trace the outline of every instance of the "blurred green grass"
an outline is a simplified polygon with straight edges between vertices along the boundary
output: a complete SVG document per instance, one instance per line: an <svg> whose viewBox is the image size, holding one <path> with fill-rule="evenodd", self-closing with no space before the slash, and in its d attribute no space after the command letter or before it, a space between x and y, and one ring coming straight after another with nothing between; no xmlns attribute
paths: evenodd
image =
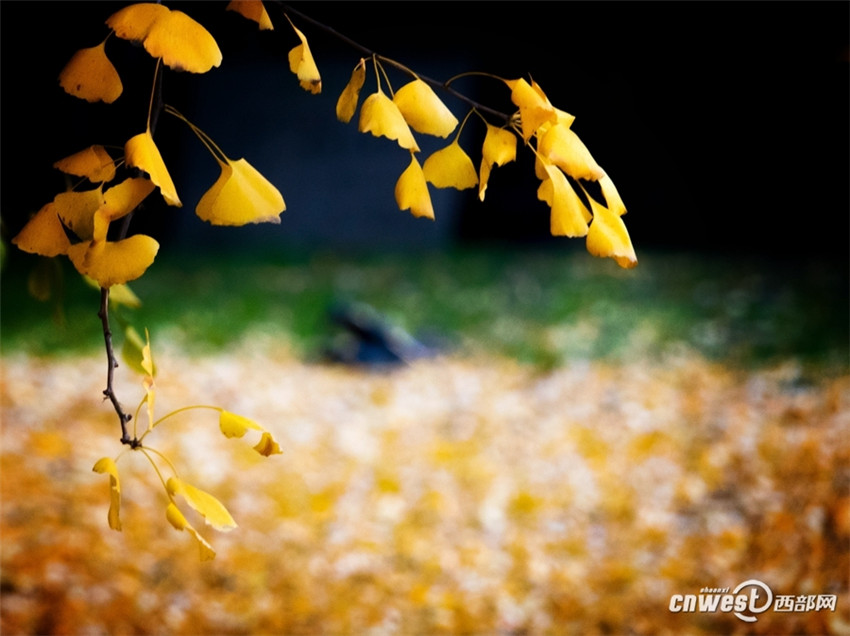
<svg viewBox="0 0 850 636"><path fill-rule="evenodd" d="M122 309L119 314L142 332L147 326L156 340L165 336L190 352L220 351L258 332L287 341L303 358L313 358L333 333L326 312L335 300L363 301L414 334L436 334L464 350L482 350L548 368L575 359L657 358L685 347L709 358L747 367L791 359L845 372L849 358L847 271L827 262L770 262L759 258L645 252L637 269L621 270L612 261L593 258L582 251L488 249L438 252L344 256L326 252L301 255L260 253L181 257L162 255L143 278L130 285L144 303L139 309ZM62 281L61 290L53 284L51 300L38 302L27 291L27 280L38 259L18 254L3 266L0 320L3 353L70 354L93 351L102 346L97 291L86 286L65 261L43 271Z"/></svg>

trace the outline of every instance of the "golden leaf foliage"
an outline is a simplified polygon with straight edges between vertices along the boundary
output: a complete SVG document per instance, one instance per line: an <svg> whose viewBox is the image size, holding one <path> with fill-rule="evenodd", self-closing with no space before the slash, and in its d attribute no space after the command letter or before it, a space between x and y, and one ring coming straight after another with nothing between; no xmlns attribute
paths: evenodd
<svg viewBox="0 0 850 636"><path fill-rule="evenodd" d="M46 204L33 216L16 236L12 239L12 243L25 252L51 257L67 254L70 242L64 230L54 202Z"/></svg>
<svg viewBox="0 0 850 636"><path fill-rule="evenodd" d="M214 38L205 28L183 12L170 9L161 4L149 3L137 3L124 8L110 16L106 22L119 38L141 42L147 52L154 58L160 58L165 65L175 70L196 73L204 73L220 65L222 58L221 52Z"/></svg>
<svg viewBox="0 0 850 636"><path fill-rule="evenodd" d="M407 123L397 105L379 88L376 92L370 95L365 99L360 111L359 132L370 132L377 137L382 136L396 141L400 147L418 153L419 148Z"/></svg>
<svg viewBox="0 0 850 636"><path fill-rule="evenodd" d="M166 511L166 518L171 525L176 529L180 531L186 530L197 543L199 548L199 561L208 561L215 558L216 553L212 547L203 536L199 534L195 528L189 523L174 502L170 501L167 506Z"/></svg>
<svg viewBox="0 0 850 636"><path fill-rule="evenodd" d="M273 25L262 1L263 0L232 0L227 5L226 10L237 12L244 17L257 23L260 30L273 30Z"/></svg>
<svg viewBox="0 0 850 636"><path fill-rule="evenodd" d="M393 96L393 100L407 123L415 132L446 138L454 131L458 124L458 120L438 97L430 86L418 78L402 86Z"/></svg>
<svg viewBox="0 0 850 636"><path fill-rule="evenodd" d="M414 154L411 152L411 160L408 166L400 176L396 183L395 190L395 197L398 207L402 210L409 209L415 217L424 217L434 220L434 212L424 172Z"/></svg>
<svg viewBox="0 0 850 636"><path fill-rule="evenodd" d="M114 530L121 531L120 512L121 493L119 476L115 462L110 458L106 457L97 461L93 468L93 472L109 474L110 483L110 504L108 512L108 526Z"/></svg>
<svg viewBox="0 0 850 636"><path fill-rule="evenodd" d="M238 526L223 504L217 499L208 493L199 489L194 486L175 477L170 477L166 483L166 488L171 496L181 495L189 506L203 516L207 524L220 531L230 531Z"/></svg>
<svg viewBox="0 0 850 636"><path fill-rule="evenodd" d="M557 123L548 128L540 140L538 146L538 151L550 161L562 169L565 173L574 178L595 181L601 178L604 174L585 146L571 128L561 123Z"/></svg>
<svg viewBox="0 0 850 636"><path fill-rule="evenodd" d="M69 258L79 272L96 280L101 287L107 288L117 284L122 284L139 278L154 261L160 244L150 236L138 234L127 238L116 241L85 241L69 246L67 252Z"/></svg>
<svg viewBox="0 0 850 636"><path fill-rule="evenodd" d="M173 182L153 138L149 127L145 132L134 136L126 142L124 150L126 164L130 167L135 167L147 173L154 184L159 187L164 200L171 206L182 207Z"/></svg>
<svg viewBox="0 0 850 636"><path fill-rule="evenodd" d="M580 199L564 174L555 166L543 164L547 175L538 188L538 198L546 202L551 207L550 220L550 228L552 236L582 237L588 235L588 224L592 218L590 213Z"/></svg>
<svg viewBox="0 0 850 636"><path fill-rule="evenodd" d="M54 163L53 167L58 169L64 173L87 178L92 183L108 182L115 178L116 171L114 161L102 145L93 145L87 148Z"/></svg>
<svg viewBox="0 0 850 636"><path fill-rule="evenodd" d="M452 143L430 155L426 160L422 168L426 181L439 188L446 188L451 187L461 190L475 187L479 181L474 165L469 157L460 146L456 138Z"/></svg>
<svg viewBox="0 0 850 636"><path fill-rule="evenodd" d="M295 73L302 88L313 94L320 94L322 85L321 77L306 38L304 34L294 26L287 16L290 24L302 43L290 50L288 57L291 72Z"/></svg>
<svg viewBox="0 0 850 636"><path fill-rule="evenodd" d="M511 101L520 108L520 116L522 137L526 144L544 123L557 123L557 112L536 82L528 83L523 77L516 80L504 80L511 90Z"/></svg>
<svg viewBox="0 0 850 636"><path fill-rule="evenodd" d="M217 159L222 172L217 181L201 198L196 208L196 213L198 217L215 225L241 226L246 224L266 222L280 224L279 214L286 209L284 200L277 188L243 158L235 161L225 157L224 161Z"/></svg>
<svg viewBox="0 0 850 636"><path fill-rule="evenodd" d="M113 103L123 93L123 85L116 69L107 56L105 50L105 41L94 47L81 49L75 53L60 73L59 78L60 86L69 94L90 102L102 101L106 103Z"/></svg>
<svg viewBox="0 0 850 636"><path fill-rule="evenodd" d="M627 230L621 216L595 201L592 197L588 197L593 215L593 220L587 235L587 249L594 256L613 258L622 268L631 268L637 266L637 259Z"/></svg>
<svg viewBox="0 0 850 636"><path fill-rule="evenodd" d="M143 375L142 383L145 393L133 419L138 423L138 414L144 406L147 410L148 424L141 436L137 436L138 431L134 423L132 449L145 455L162 483L168 496L166 517L174 528L187 531L199 545L201 561L215 558L215 552L207 541L188 521L176 505L175 497L181 497L187 505L203 517L207 525L218 531L227 532L237 527L237 523L222 502L209 493L178 477L173 463L161 452L144 443L149 434L165 421L191 409L211 409L219 411L220 430L228 437L242 437L250 430L261 431L261 439L253 449L265 457L281 453L280 447L270 432L252 420L215 406L197 405L180 408L157 420L154 416L156 393L154 378L155 369L150 342L150 336L146 329L144 343L138 333L129 330L128 339L132 344L125 348L125 357L129 358L128 364ZM122 530L119 518L120 496L121 492L116 460L104 458L95 463L94 472L109 473L111 489L108 519L110 527L116 530ZM174 474L166 480L158 467L157 458L166 464Z"/></svg>
<svg viewBox="0 0 850 636"><path fill-rule="evenodd" d="M88 405L102 386L100 358L7 356L2 359L0 454L3 506L3 634L41 633L49 620L54 633L128 633L134 624L151 633L369 633L396 624L413 633L558 633L565 624L574 633L739 633L746 625L729 613L672 613L668 609L671 594L698 594L702 585L732 585L767 571L774 594L838 594L837 611L763 612L755 625L760 633L830 634L850 621L850 608L843 601L850 559L850 499L837 478L849 463L846 424L850 409L850 379L845 368L834 375L821 374L792 360L746 370L684 351L617 363L584 359L545 371L501 358L422 360L400 373L378 374L305 363L263 341L228 355L226 370L234 376L256 378L239 386L239 402L254 405L257 421L286 421L287 462L267 462L248 448L226 475L216 467L234 464L233 451L212 425L202 441L195 425L174 427L161 441L174 461L205 459L189 480L225 503L240 527L202 545L203 524L179 497L171 516L181 529L193 524L196 536L178 535L164 518L166 492L149 487L149 463L130 451L119 459L122 533L110 531L105 519L111 497L108 473L83 475L68 455L92 446L91 466L106 446L103 418ZM180 400L201 401L223 370L219 356L174 357L159 377ZM198 554L218 551L214 568L198 564Z"/></svg>
<svg viewBox="0 0 850 636"><path fill-rule="evenodd" d="M21 249L46 256L67 255L79 273L94 279L102 288L122 284L140 277L152 263L160 245L153 238L141 234L117 241L107 241L107 232L110 222L128 214L153 190L153 184L147 179L131 178L103 192L103 184L92 190L61 193L39 211L12 241ZM65 226L81 241L72 244L65 233Z"/></svg>
<svg viewBox="0 0 850 636"><path fill-rule="evenodd" d="M479 200L484 200L488 182L493 165L502 166L516 159L516 136L509 130L488 124L484 142L482 148L482 156L479 175Z"/></svg>
<svg viewBox="0 0 850 636"><path fill-rule="evenodd" d="M365 61L362 57L359 62L355 67L349 81L338 99L336 109L336 113L338 120L344 123L348 123L353 117L357 107L360 93L365 81Z"/></svg>
<svg viewBox="0 0 850 636"><path fill-rule="evenodd" d="M516 159L517 135L535 152L535 172L541 182L536 195L550 206L550 230L554 236L584 237L588 235L592 214L569 180L598 182L608 205L600 214L611 211L619 217L625 212L625 207L612 181L595 160L571 127L575 119L573 115L554 106L538 84L520 79L502 80L511 92L510 98L519 110L506 127L495 126L485 120L486 132L477 173L471 158L459 145L459 136L448 146L431 154L422 167L414 156L395 184L395 199L400 210L410 210L413 215L435 218L427 183L441 188L452 187L462 190L478 185L478 198L484 200L493 166L501 166ZM416 77L388 98L383 92L379 82L376 92L367 97L361 107L358 130L393 140L413 154L420 151L411 131L443 137L448 136L457 127L457 119L422 78ZM605 216L598 223L587 246L592 255L612 257L621 267L633 267L637 262L623 222L609 222ZM365 64L362 58L337 101L337 118L346 124L355 115L360 91L365 81ZM386 76L377 57L373 56L376 73Z"/></svg>
<svg viewBox="0 0 850 636"><path fill-rule="evenodd" d="M222 409L220 412L219 425L222 434L229 438L235 437L241 438L250 430L262 431L261 439L254 448L259 454L267 457L273 454L281 454L282 452L278 444L270 432L252 420L243 416L226 411Z"/></svg>

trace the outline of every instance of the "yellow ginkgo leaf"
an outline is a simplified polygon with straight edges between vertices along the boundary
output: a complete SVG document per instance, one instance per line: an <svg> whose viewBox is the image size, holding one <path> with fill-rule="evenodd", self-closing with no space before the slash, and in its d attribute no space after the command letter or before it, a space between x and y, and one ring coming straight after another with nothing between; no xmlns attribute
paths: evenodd
<svg viewBox="0 0 850 636"><path fill-rule="evenodd" d="M92 190L76 192L72 191L60 193L54 197L54 207L56 212L64 225L74 232L79 239L91 239L93 235L95 214L103 204L102 185Z"/></svg>
<svg viewBox="0 0 850 636"><path fill-rule="evenodd" d="M482 156L488 163L502 166L516 159L516 137L514 133L507 129L501 128L487 124L487 130L482 148Z"/></svg>
<svg viewBox="0 0 850 636"><path fill-rule="evenodd" d="M123 86L116 69L106 55L105 41L94 47L81 49L75 53L60 73L59 78L60 86L69 94L90 102L102 101L106 103L112 103L120 96L123 90Z"/></svg>
<svg viewBox="0 0 850 636"><path fill-rule="evenodd" d="M434 219L434 212L426 180L422 169L415 157L411 152L411 162L399 178L395 186L395 197L398 207L402 210L410 209L411 213L416 217L424 217Z"/></svg>
<svg viewBox="0 0 850 636"><path fill-rule="evenodd" d="M612 212L620 216L626 213L626 208L617 190L609 176L605 173L598 181L607 204L607 208Z"/></svg>
<svg viewBox="0 0 850 636"><path fill-rule="evenodd" d="M184 498L188 505L203 516L207 524L220 531L229 531L238 526L231 515L220 501L208 493L197 488L175 477L170 477L166 483L166 487L171 496L180 495Z"/></svg>
<svg viewBox="0 0 850 636"><path fill-rule="evenodd" d="M269 432L264 432L261 437L260 441L253 448L260 454L267 457L273 454L283 454L278 444Z"/></svg>
<svg viewBox="0 0 850 636"><path fill-rule="evenodd" d="M86 241L69 246L67 253L78 272L94 279L100 287L107 288L117 284L122 284L140 277L153 262L159 247L158 242L149 236L139 234L116 242L98 241Z"/></svg>
<svg viewBox="0 0 850 636"><path fill-rule="evenodd" d="M190 533L199 545L200 557L200 561L206 561L214 559L216 554L210 544L191 526L182 513L173 502L169 502L166 511L166 517L170 524L176 529L180 531L184 530Z"/></svg>
<svg viewBox="0 0 850 636"><path fill-rule="evenodd" d="M142 348L142 355L141 366L145 373L152 378L155 376L155 367L152 356L150 341L150 336L148 331L146 328L146 338L144 346Z"/></svg>
<svg viewBox="0 0 850 636"><path fill-rule="evenodd" d="M396 140L401 147L418 153L419 148L407 123L395 103L379 89L365 99L360 111L359 132L370 132L375 136L382 136L392 140Z"/></svg>
<svg viewBox="0 0 850 636"><path fill-rule="evenodd" d="M581 237L587 235L591 215L559 168L552 165L546 165L545 169L548 176L541 184L538 189L538 198L550 205L550 231L553 236Z"/></svg>
<svg viewBox="0 0 850 636"><path fill-rule="evenodd" d="M53 167L58 169L67 174L83 177L94 183L98 183L111 181L115 176L115 162L101 145L93 145L87 148L54 163Z"/></svg>
<svg viewBox="0 0 850 636"><path fill-rule="evenodd" d="M118 11L107 20L107 25L111 27L118 37L135 41L141 41L146 51L154 58L161 58L165 65L175 70L202 73L220 65L222 58L221 52L214 38L203 26L181 11L173 11L162 5L150 3L137 3Z"/></svg>
<svg viewBox="0 0 850 636"><path fill-rule="evenodd" d="M221 432L228 438L236 437L241 438L250 430L265 431L263 427L246 417L223 410L220 413L219 423Z"/></svg>
<svg viewBox="0 0 850 636"><path fill-rule="evenodd" d="M142 43L157 20L170 13L170 9L159 3L135 3L124 8L111 15L105 22L111 28L119 38Z"/></svg>
<svg viewBox="0 0 850 636"><path fill-rule="evenodd" d="M156 370L152 356L149 331L145 329L145 342L141 349L141 355L140 366L144 375L142 384L146 394L145 400L147 409L148 419L148 431L152 430L155 424L154 415L156 394L154 377Z"/></svg>
<svg viewBox="0 0 850 636"><path fill-rule="evenodd" d="M103 195L103 205L100 211L109 222L120 218L135 210L138 206L153 190L155 186L150 179L138 178L129 178L105 191Z"/></svg>
<svg viewBox="0 0 850 636"><path fill-rule="evenodd" d="M547 122L555 124L558 118L557 112L536 82L529 84L525 79L521 78L516 80L505 80L512 92L511 97L512 102L519 107L520 111L522 134L524 141L528 142L541 125Z"/></svg>
<svg viewBox="0 0 850 636"><path fill-rule="evenodd" d="M300 86L313 94L319 94L321 91L321 78L317 67L311 52L306 38L302 32L294 26L287 16L287 18L296 34L302 43L290 50L288 57L291 72L295 73L299 81Z"/></svg>
<svg viewBox="0 0 850 636"><path fill-rule="evenodd" d="M262 0L231 0L225 10L234 11L246 18L255 22L259 25L260 30L273 30L273 25L269 16L263 4Z"/></svg>
<svg viewBox="0 0 850 636"><path fill-rule="evenodd" d="M411 128L418 132L445 138L453 132L459 122L439 98L428 84L417 78L396 91L392 100L401 112L405 120Z"/></svg>
<svg viewBox="0 0 850 636"><path fill-rule="evenodd" d="M365 65L365 61L362 57L352 73L351 78L338 99L336 107L336 115L339 121L345 123L349 123L355 113L360 93L365 81L366 72Z"/></svg>
<svg viewBox="0 0 850 636"><path fill-rule="evenodd" d="M489 179L492 169L492 164L488 163L486 160L482 159L479 170L479 200L484 201Z"/></svg>
<svg viewBox="0 0 850 636"><path fill-rule="evenodd" d="M460 190L474 187L479 182L474 165L469 157L460 146L456 138L452 143L430 155L426 160L423 166L423 172L425 179L436 187L441 188L453 187Z"/></svg>
<svg viewBox="0 0 850 636"><path fill-rule="evenodd" d="M120 508L121 494L119 477L115 461L108 457L104 457L96 462L92 471L103 474L108 474L110 479L110 505L108 513L108 523L110 528L121 532L122 528L120 518Z"/></svg>
<svg viewBox="0 0 850 636"><path fill-rule="evenodd" d="M166 66L175 70L196 73L204 73L220 65L222 58L221 52L214 38L203 26L181 11L174 10L155 22L144 42L144 47L152 57L161 59Z"/></svg>
<svg viewBox="0 0 850 636"><path fill-rule="evenodd" d="M217 181L202 197L196 207L196 213L198 217L215 225L241 226L250 223L280 223L279 215L286 209L284 200L277 188L243 158L235 161L228 159L220 161L221 173Z"/></svg>
<svg viewBox="0 0 850 636"><path fill-rule="evenodd" d="M558 166L567 174L575 179L598 180L605 174L601 167L597 164L584 144L571 128L559 123L550 127L539 141L538 152L554 164Z"/></svg>
<svg viewBox="0 0 850 636"><path fill-rule="evenodd" d="M575 116L555 107L556 119L554 122L549 121L545 122L538 128L537 133L538 138L542 137L553 125L561 125L569 128L575 120Z"/></svg>
<svg viewBox="0 0 850 636"><path fill-rule="evenodd" d="M125 145L125 161L127 166L137 168L147 173L154 184L159 187L164 200L171 206L182 207L173 182L149 130L145 132L138 134L127 141Z"/></svg>
<svg viewBox="0 0 850 636"><path fill-rule="evenodd" d="M221 409L219 423L222 433L229 438L237 437L241 438L250 430L262 431L262 435L258 444L253 447L257 452L265 456L282 453L279 446L271 434L258 424L248 418Z"/></svg>
<svg viewBox="0 0 850 636"><path fill-rule="evenodd" d="M65 254L70 246L70 242L63 228L54 203L50 202L41 208L12 240L13 244L23 251L49 257Z"/></svg>
<svg viewBox="0 0 850 636"><path fill-rule="evenodd" d="M592 255L600 257L612 257L621 268L631 268L637 265L636 255L622 217L595 201L592 197L588 197L593 215L593 220L587 235L587 249Z"/></svg>
<svg viewBox="0 0 850 636"><path fill-rule="evenodd" d="M479 200L484 200L490 173L494 164L501 166L516 159L516 135L509 130L487 124L487 130L482 148L482 159L480 167L479 184Z"/></svg>

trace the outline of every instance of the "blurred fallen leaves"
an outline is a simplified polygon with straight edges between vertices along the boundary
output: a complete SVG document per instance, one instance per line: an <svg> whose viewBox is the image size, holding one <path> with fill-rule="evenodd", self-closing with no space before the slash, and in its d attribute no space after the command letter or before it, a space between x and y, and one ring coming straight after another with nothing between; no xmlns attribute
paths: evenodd
<svg viewBox="0 0 850 636"><path fill-rule="evenodd" d="M132 485L150 477L144 465L127 462L121 533L111 532L105 524L104 481L90 474L92 460L114 451L118 435L108 408L98 408L100 359L6 357L2 358L2 633L334 633L708 633L712 632L831 633L847 625L850 524L850 443L850 377L811 378L793 363L745 373L686 353L650 363L578 362L542 372L501 358L423 360L390 374L303 363L265 343L225 355L193 358L165 350L159 401L180 404L217 392L217 400L266 423L287 451L273 465L195 426L191 418L174 428L169 456L191 456L192 476L214 490L240 521L240 528L217 539L218 559L200 565L195 550L164 526L156 489ZM671 594L698 593L701 586L731 586L756 577L781 594L838 594L838 612L762 613L757 623L745 625L730 614L673 614L667 610Z"/></svg>

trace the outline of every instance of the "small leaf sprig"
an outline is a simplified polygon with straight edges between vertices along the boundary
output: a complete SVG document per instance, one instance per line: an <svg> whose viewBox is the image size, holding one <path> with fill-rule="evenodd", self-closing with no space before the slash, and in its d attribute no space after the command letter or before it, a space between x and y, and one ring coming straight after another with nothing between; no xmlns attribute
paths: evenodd
<svg viewBox="0 0 850 636"><path fill-rule="evenodd" d="M174 465L165 454L145 444L146 437L165 421L187 411L197 409L207 409L219 412L219 428L226 438L243 437L250 431L259 431L260 438L254 449L258 454L268 457L282 452L279 445L270 432L249 418L227 411L221 407L209 405L193 405L180 408L158 419L154 417L156 391L154 378L155 368L151 351L150 334L146 332L146 342L142 349L141 367L144 371L143 384L145 393L136 410L134 419L132 443L117 458L105 457L98 460L93 467L94 472L108 474L110 483L110 502L107 518L109 527L117 531L123 530L120 516L121 496L121 485L117 463L124 454L130 451L141 452L152 466L167 495L166 518L175 529L188 532L197 543L201 561L213 559L216 554L212 546L191 524L177 505L177 496L182 497L186 504L202 516L207 524L219 531L227 532L235 528L237 524L225 506L214 496L181 479ZM140 436L136 426L143 407L147 413L148 425ZM159 464L165 464L173 475L165 479Z"/></svg>

